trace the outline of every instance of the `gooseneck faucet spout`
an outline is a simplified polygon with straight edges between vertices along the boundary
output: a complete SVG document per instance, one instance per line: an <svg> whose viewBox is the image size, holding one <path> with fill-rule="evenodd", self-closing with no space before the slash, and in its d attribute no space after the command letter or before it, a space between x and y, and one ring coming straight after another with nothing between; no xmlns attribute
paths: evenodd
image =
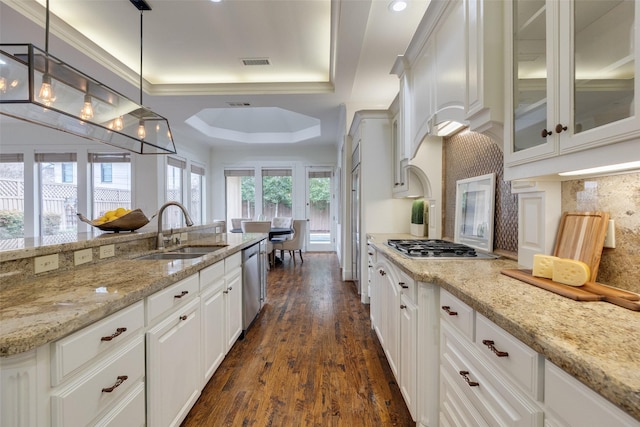
<svg viewBox="0 0 640 427"><path fill-rule="evenodd" d="M187 226L193 226L193 222L186 208L180 203L176 201L168 201L159 209L158 214L158 226L157 245L157 249L164 249L164 237L162 232L163 228L163 213L165 209L169 206L176 206L180 208L183 213L185 220Z"/></svg>

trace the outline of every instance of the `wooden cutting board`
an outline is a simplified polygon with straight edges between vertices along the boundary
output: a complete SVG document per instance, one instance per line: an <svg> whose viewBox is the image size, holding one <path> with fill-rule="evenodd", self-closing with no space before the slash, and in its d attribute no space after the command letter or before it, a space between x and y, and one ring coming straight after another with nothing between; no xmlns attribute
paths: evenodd
<svg viewBox="0 0 640 427"><path fill-rule="evenodd" d="M598 269L608 226L609 216L609 212L565 212L562 216L559 226L553 255L563 258L568 258L581 261L587 264L590 268L591 275L590 279L591 283L596 281Z"/></svg>
<svg viewBox="0 0 640 427"><path fill-rule="evenodd" d="M575 287L558 283L548 279L532 276L532 270L522 269L502 269L501 273L508 276L536 286L577 301L606 301L634 311L640 311L640 295L630 292L594 282L588 282L579 287Z"/></svg>

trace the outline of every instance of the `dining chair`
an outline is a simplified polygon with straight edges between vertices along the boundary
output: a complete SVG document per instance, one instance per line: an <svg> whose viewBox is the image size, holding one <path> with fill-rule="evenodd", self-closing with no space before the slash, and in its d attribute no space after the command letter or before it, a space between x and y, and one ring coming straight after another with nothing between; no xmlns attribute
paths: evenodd
<svg viewBox="0 0 640 427"><path fill-rule="evenodd" d="M243 233L264 233L268 234L271 228L271 221L260 221L242 220L241 223L241 228ZM273 251L273 245L271 241L267 238L267 248L266 248L270 266L273 265L273 260L274 256Z"/></svg>
<svg viewBox="0 0 640 427"><path fill-rule="evenodd" d="M288 251L295 264L295 252L298 251L302 262L304 262L302 255L302 250L304 246L304 240L307 221L305 220L293 220L293 227L294 233L291 239L280 242L274 242L273 245L274 252L279 249L281 253L281 258L283 258L283 252Z"/></svg>

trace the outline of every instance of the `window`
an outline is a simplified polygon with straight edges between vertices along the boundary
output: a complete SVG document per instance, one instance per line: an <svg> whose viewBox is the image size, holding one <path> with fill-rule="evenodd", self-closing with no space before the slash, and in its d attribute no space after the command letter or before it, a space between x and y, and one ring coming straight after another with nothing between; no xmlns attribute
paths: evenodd
<svg viewBox="0 0 640 427"><path fill-rule="evenodd" d="M231 219L236 218L243 218L252 219L256 216L255 207L255 173L253 169L247 169L243 170L225 170L226 206L226 220L227 224L231 224Z"/></svg>
<svg viewBox="0 0 640 427"><path fill-rule="evenodd" d="M166 201L176 201L182 204L183 202L183 173L186 168L186 161L184 160L173 157L167 157L166 182ZM179 208L175 207L170 207L164 210L163 227L166 228L178 228L183 227L185 223L183 214Z"/></svg>
<svg viewBox="0 0 640 427"><path fill-rule="evenodd" d="M75 163L70 163L66 162L61 164L62 170L62 182L67 183L73 183L74 181L74 177L75 173L76 165Z"/></svg>
<svg viewBox="0 0 640 427"><path fill-rule="evenodd" d="M101 182L104 183L111 183L113 179L113 170L112 163L103 163L99 166L101 166Z"/></svg>
<svg viewBox="0 0 640 427"><path fill-rule="evenodd" d="M0 156L0 239L3 249L8 249L22 247L14 240L24 238L24 159L22 154L9 154L2 153Z"/></svg>
<svg viewBox="0 0 640 427"><path fill-rule="evenodd" d="M129 153L90 153L88 159L92 172L92 218L97 218L103 215L106 211L114 210L120 207L131 209L131 202L132 198L131 191L131 157Z"/></svg>
<svg viewBox="0 0 640 427"><path fill-rule="evenodd" d="M203 212L203 199L205 168L201 166L192 164L191 167L191 202L189 211L194 224L202 224Z"/></svg>
<svg viewBox="0 0 640 427"><path fill-rule="evenodd" d="M262 169L262 192L263 196L262 205L262 214L267 218L272 218L281 216L292 217L292 171L289 169Z"/></svg>
<svg viewBox="0 0 640 427"><path fill-rule="evenodd" d="M77 184L74 179L77 175L77 155L73 153L36 153L35 160L38 165L38 174L40 194L40 236L47 236L63 235L77 232Z"/></svg>

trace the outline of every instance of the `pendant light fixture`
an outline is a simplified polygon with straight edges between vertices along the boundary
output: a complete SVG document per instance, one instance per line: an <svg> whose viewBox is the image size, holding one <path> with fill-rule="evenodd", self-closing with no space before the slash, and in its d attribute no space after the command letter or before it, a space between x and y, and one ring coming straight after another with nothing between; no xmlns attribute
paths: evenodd
<svg viewBox="0 0 640 427"><path fill-rule="evenodd" d="M145 0L130 0L141 12L141 46L140 99L138 103L123 95L49 54L49 25L50 15L49 0L46 0L45 51L30 44L0 44L0 114L51 128L141 154L160 154L177 153L167 119L142 105L142 10L152 10Z"/></svg>

